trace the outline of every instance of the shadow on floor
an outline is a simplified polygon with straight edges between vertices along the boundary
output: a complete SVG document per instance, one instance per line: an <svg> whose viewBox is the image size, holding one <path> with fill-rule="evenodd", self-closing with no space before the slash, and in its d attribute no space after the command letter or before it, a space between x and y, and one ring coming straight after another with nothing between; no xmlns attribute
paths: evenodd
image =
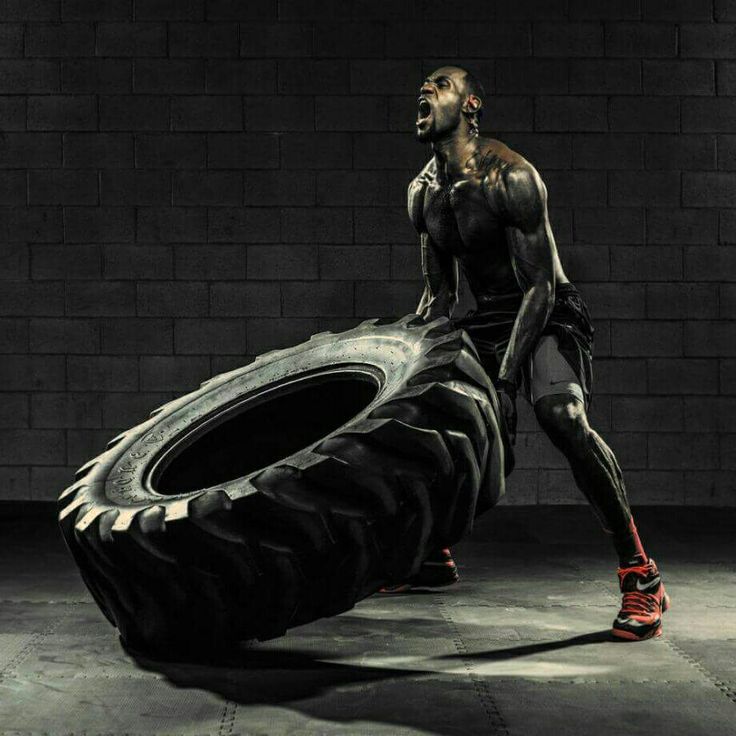
<svg viewBox="0 0 736 736"><path fill-rule="evenodd" d="M472 704L458 702L455 681L466 677L456 672L441 672L436 669L398 668L335 663L324 660L335 656L335 652L293 649L276 651L258 648L259 643L251 643L225 661L202 664L192 664L158 661L134 654L135 662L144 669L162 674L170 683L179 688L203 689L242 706L281 706L307 717L344 724L365 722L380 723L396 728L417 729L441 736L451 736L467 733L467 723L455 717L446 722L447 715ZM606 630L586 634L559 641L531 644L474 654L439 655L431 659L447 661L474 659L497 661L509 660L538 653L609 641L611 632ZM406 708L406 702L413 702L417 697L427 704L422 708ZM405 653L398 638L396 656Z"/></svg>
<svg viewBox="0 0 736 736"><path fill-rule="evenodd" d="M227 660L205 663L191 663L171 662L149 659L139 654L133 654L136 664L145 670L158 672L178 687L205 689L239 704L279 704L323 695L336 688L356 684L363 684L395 678L402 678L436 674L430 671L368 667L324 661L320 658L334 657L334 653L295 650L275 651L250 648Z"/></svg>
<svg viewBox="0 0 736 736"><path fill-rule="evenodd" d="M531 644L463 655L464 659L476 659L486 661L504 661L526 656L549 652L582 645L607 642L620 643L611 636L610 629L600 631L577 636L562 640ZM435 659L455 659L462 655L441 655Z"/></svg>
<svg viewBox="0 0 736 736"><path fill-rule="evenodd" d="M286 711L275 717L281 725L291 720L288 711L298 715L298 724L315 719L328 723L345 733L362 733L366 723L396 731L406 729L442 736L463 736L468 729L461 719L447 722L447 715L457 706L451 693L457 693L456 679L466 676L452 673L444 674L431 670L365 666L324 661L320 658L335 657L335 652L292 649L288 651L259 650L256 644L224 663L196 664L156 661L134 654L135 663L144 669L162 674L168 682L178 688L206 690L240 706L254 708L253 733L268 733L268 723L274 714L259 715L258 706L282 707ZM423 698L431 699L432 706L424 708L406 707L407 702L417 702ZM469 699L464 708L475 706L475 695L468 690ZM257 730L261 724L265 730Z"/></svg>

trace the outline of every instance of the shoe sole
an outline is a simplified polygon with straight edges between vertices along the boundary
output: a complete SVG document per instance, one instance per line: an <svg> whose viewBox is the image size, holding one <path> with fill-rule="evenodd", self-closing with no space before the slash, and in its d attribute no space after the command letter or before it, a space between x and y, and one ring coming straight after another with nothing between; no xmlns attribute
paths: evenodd
<svg viewBox="0 0 736 736"><path fill-rule="evenodd" d="M658 627L652 630L648 633L640 636L635 634L636 633L616 629L612 629L612 636L623 641L643 641L648 639L661 637L662 631L662 624L660 623Z"/></svg>
<svg viewBox="0 0 736 736"><path fill-rule="evenodd" d="M648 639L661 637L663 629L661 619L658 627L642 635L637 635L633 632L612 628L611 633L613 637L625 641L643 641ZM662 603L662 614L670 609L671 603L669 595L665 591Z"/></svg>
<svg viewBox="0 0 736 736"><path fill-rule="evenodd" d="M386 587L379 589L377 592L384 594L400 593L404 593L414 589L446 587L455 584L459 581L459 576L453 580L449 580L441 582L431 583L423 583L419 582L415 583L406 583L398 586Z"/></svg>
<svg viewBox="0 0 736 736"><path fill-rule="evenodd" d="M411 588L411 585L407 584L405 585L397 586L389 588L380 588L377 592L381 594L395 594L408 592Z"/></svg>

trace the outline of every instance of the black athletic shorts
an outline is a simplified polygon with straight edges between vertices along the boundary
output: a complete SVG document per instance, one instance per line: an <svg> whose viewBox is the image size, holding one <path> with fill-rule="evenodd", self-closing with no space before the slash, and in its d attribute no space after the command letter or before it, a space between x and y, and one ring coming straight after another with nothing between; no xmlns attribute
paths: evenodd
<svg viewBox="0 0 736 736"><path fill-rule="evenodd" d="M587 306L576 287L570 283L557 285L554 305L544 329L523 368L524 390L529 402L533 403L544 395L566 393L576 396L588 407L592 398L592 360L594 331ZM498 374L523 297L521 290L488 298L460 318L452 320L453 324L466 330L478 350L483 366L493 381L497 380Z"/></svg>

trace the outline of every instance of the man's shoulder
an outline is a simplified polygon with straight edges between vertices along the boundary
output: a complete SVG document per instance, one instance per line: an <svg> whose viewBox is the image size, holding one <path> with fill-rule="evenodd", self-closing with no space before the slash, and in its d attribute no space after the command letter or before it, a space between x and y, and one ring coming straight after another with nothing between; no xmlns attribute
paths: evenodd
<svg viewBox="0 0 736 736"><path fill-rule="evenodd" d="M416 188L420 188L434 180L436 176L436 162L433 155L418 174L413 178L409 184L409 189Z"/></svg>
<svg viewBox="0 0 736 736"><path fill-rule="evenodd" d="M498 139L483 138L480 149L481 153L478 168L485 176L493 181L503 178L523 176L536 173L534 166L522 155Z"/></svg>
<svg viewBox="0 0 736 736"><path fill-rule="evenodd" d="M500 141L493 139L485 139L482 149L483 153L480 164L478 168L482 171L484 187L489 194L500 195L505 199L525 195L531 189L543 189L544 185L539 174L533 164L522 155Z"/></svg>

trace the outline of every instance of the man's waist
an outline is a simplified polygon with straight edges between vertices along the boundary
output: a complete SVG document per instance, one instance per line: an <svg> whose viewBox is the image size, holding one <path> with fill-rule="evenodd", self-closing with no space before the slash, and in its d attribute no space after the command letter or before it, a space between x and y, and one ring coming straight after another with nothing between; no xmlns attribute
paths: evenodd
<svg viewBox="0 0 736 736"><path fill-rule="evenodd" d="M487 294L476 297L477 309L478 313L486 310L491 311L495 309L503 309L512 306L519 306L525 294L519 289L510 292L495 294ZM555 299L563 298L571 294L579 294L578 290L572 282L558 283L555 288Z"/></svg>

